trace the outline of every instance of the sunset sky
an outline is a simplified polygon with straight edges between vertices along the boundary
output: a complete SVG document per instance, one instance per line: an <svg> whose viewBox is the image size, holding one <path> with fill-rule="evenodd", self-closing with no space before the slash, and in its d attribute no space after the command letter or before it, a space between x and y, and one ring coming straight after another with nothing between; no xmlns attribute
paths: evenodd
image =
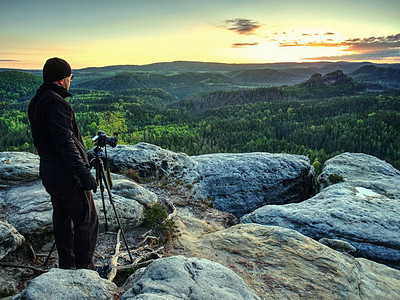
<svg viewBox="0 0 400 300"><path fill-rule="evenodd" d="M149 0L145 1L127 0L78 0L60 1L38 0L0 0L0 68L40 69L47 58L57 56L68 60L73 68L127 64L139 65L180 60L213 62L236 63L300 62L324 60L367 61L386 63L400 63L400 0L337 0L333 1L313 0L245 0Z"/></svg>

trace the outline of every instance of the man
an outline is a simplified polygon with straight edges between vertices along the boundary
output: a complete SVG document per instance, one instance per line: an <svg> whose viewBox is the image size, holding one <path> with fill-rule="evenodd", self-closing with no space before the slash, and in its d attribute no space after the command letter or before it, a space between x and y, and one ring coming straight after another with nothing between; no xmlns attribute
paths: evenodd
<svg viewBox="0 0 400 300"><path fill-rule="evenodd" d="M59 257L59 267L65 269L75 268L96 269L92 259L97 241L98 231L98 218L93 199L91 190L96 187L96 180L90 172L90 167L81 135L72 108L64 99L72 95L68 91L72 78L70 65L64 60L60 58L52 58L47 60L43 68L43 75L44 83L40 87L29 105L28 112L34 143L40 157L40 177L46 190L50 194L53 207L53 223L55 239Z"/></svg>

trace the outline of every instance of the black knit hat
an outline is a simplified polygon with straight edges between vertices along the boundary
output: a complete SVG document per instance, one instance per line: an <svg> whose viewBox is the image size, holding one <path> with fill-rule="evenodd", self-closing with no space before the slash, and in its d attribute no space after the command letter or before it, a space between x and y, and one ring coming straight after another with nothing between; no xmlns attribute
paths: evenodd
<svg viewBox="0 0 400 300"><path fill-rule="evenodd" d="M60 58L55 57L47 60L43 68L43 76L44 82L55 82L59 80L63 79L71 75L71 68L69 64L64 60Z"/></svg>

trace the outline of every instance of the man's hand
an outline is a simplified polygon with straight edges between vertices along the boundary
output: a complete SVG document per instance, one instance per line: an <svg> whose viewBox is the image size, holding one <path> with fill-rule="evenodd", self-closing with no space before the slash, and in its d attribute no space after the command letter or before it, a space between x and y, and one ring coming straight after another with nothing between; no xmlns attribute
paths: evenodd
<svg viewBox="0 0 400 300"><path fill-rule="evenodd" d="M80 175L79 177L81 184L82 188L85 190L92 190L96 188L97 186L96 180L89 170L87 172Z"/></svg>

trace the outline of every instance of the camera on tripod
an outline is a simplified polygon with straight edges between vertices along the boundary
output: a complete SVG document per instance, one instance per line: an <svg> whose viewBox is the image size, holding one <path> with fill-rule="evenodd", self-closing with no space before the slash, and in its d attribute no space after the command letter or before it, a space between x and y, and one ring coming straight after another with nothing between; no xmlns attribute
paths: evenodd
<svg viewBox="0 0 400 300"><path fill-rule="evenodd" d="M97 135L91 139L95 142L96 146L103 147L104 147L107 145L109 145L114 148L115 147L116 147L118 140L118 133L114 133L114 136L112 137L108 137L104 131L98 131Z"/></svg>

